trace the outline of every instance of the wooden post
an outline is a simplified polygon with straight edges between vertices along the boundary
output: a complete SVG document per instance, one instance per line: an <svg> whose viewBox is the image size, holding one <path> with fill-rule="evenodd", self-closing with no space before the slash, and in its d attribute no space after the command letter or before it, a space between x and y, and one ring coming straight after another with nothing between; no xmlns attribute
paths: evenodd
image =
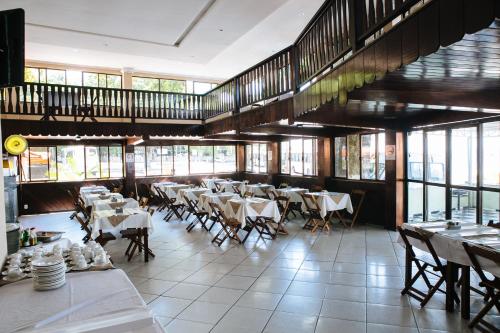
<svg viewBox="0 0 500 333"><path fill-rule="evenodd" d="M125 189L125 193L127 196L130 192L134 192L136 197L137 197L138 193L136 193L135 182L136 181L135 176L135 164L133 160L131 161L127 161L127 155L132 154L134 154L134 147L136 147L130 143L132 142L127 142L126 146L125 147L125 184L124 182Z"/></svg>
<svg viewBox="0 0 500 333"><path fill-rule="evenodd" d="M386 219L384 225L386 229L394 230L404 222L404 204L405 200L404 191L404 136L403 132L397 132L394 130L386 130L385 135L386 152L385 171L386 182L385 191L385 213Z"/></svg>

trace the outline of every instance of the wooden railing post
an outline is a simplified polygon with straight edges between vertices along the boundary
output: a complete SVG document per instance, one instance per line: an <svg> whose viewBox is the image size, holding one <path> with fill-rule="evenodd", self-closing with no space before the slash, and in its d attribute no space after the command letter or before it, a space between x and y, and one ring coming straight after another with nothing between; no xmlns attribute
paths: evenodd
<svg viewBox="0 0 500 333"><path fill-rule="evenodd" d="M348 0L349 8L349 38L352 50L353 53L362 47L361 43L359 42L358 37L363 30L363 28L365 17L365 0Z"/></svg>
<svg viewBox="0 0 500 333"><path fill-rule="evenodd" d="M234 108L233 113L239 113L240 111L241 102L239 77L235 77L234 82Z"/></svg>

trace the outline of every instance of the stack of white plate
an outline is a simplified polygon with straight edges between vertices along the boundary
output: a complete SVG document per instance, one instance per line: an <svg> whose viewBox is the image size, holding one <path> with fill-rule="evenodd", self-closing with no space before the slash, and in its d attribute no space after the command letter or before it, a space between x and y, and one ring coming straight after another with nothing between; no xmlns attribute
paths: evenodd
<svg viewBox="0 0 500 333"><path fill-rule="evenodd" d="M59 257L45 257L32 261L32 266L33 284L35 290L47 290L56 289L62 287L65 283L66 265L63 258Z"/></svg>

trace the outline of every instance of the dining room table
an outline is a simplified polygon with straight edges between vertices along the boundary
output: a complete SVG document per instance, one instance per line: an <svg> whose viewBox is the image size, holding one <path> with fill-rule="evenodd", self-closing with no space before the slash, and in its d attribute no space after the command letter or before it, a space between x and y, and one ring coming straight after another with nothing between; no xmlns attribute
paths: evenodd
<svg viewBox="0 0 500 333"><path fill-rule="evenodd" d="M262 197L268 197L268 191L276 189L275 188L275 186L270 184L263 184L260 183L256 184L249 184L245 186L245 191L251 193L255 196Z"/></svg>
<svg viewBox="0 0 500 333"><path fill-rule="evenodd" d="M160 186L160 190L161 188L169 198L177 198L178 194L180 190L189 189L193 186L189 185L190 184L169 184L171 185L166 185Z"/></svg>
<svg viewBox="0 0 500 333"><path fill-rule="evenodd" d="M163 190L164 185L165 186L174 185L178 184L176 182L168 181L165 181L161 182L155 182L151 184L151 191L156 194L158 194L156 188L157 187L158 187Z"/></svg>
<svg viewBox="0 0 500 333"><path fill-rule="evenodd" d="M119 193L112 193L108 192L96 193L87 193L83 195L82 194L82 199L86 207L92 207L95 201L100 200L106 200L115 198L115 199L119 200L123 200L123 195Z"/></svg>
<svg viewBox="0 0 500 333"><path fill-rule="evenodd" d="M287 188L282 188L276 189L276 192L281 196L288 198L290 201L290 203L299 203L302 208L303 202L303 200L301 194L308 193L309 191L308 189L297 187L285 187Z"/></svg>
<svg viewBox="0 0 500 333"><path fill-rule="evenodd" d="M100 200L96 200L93 202L92 209L93 211L100 210L110 210L118 208L139 208L139 202L133 198L120 198L122 199L116 198L115 199L109 198L111 199Z"/></svg>
<svg viewBox="0 0 500 333"><path fill-rule="evenodd" d="M3 286L0 290L0 332L4 333L21 332L37 333L60 332L131 333L160 333L164 331L161 325L148 308L139 293L122 269L112 269L104 271L89 271L66 274L66 283L60 288L41 292L34 290L32 279L23 280Z"/></svg>
<svg viewBox="0 0 500 333"><path fill-rule="evenodd" d="M144 238L144 247L148 249L148 241L149 235L153 233L153 225L151 215L146 211L140 208L116 208L118 209L98 210L92 212L90 223L92 226L92 231L91 235L94 240L101 235L103 231L110 232L117 237L121 230L132 229L137 229L142 231L142 235ZM144 251L144 258L147 263L149 259L149 251Z"/></svg>
<svg viewBox="0 0 500 333"><path fill-rule="evenodd" d="M183 188L178 191L176 196L176 200L177 202L181 202L186 204L188 203L184 201L186 196L189 200L193 200L195 202L199 202L200 196L203 194L211 193L213 192L209 189L205 188Z"/></svg>
<svg viewBox="0 0 500 333"><path fill-rule="evenodd" d="M214 203L220 206L221 208L225 206L226 202L231 199L237 199L241 197L237 194L230 192L207 193L200 194L198 205L203 211L209 212L211 216L213 213L209 204Z"/></svg>
<svg viewBox="0 0 500 333"><path fill-rule="evenodd" d="M317 201L320 209L320 214L323 218L332 213L333 212L337 212L341 210L346 209L349 213L353 213L353 208L351 199L349 194L336 192L323 191L321 192L309 192ZM303 211L307 210L304 202L302 206Z"/></svg>
<svg viewBox="0 0 500 333"><path fill-rule="evenodd" d="M232 180L228 181L229 180L223 180L225 181L217 182L216 182L222 191L223 190L226 192L234 192L234 190L233 186L237 187L240 191L242 193L244 193L245 189L245 183L241 181L236 181Z"/></svg>
<svg viewBox="0 0 500 333"><path fill-rule="evenodd" d="M225 179L219 178L202 178L203 182L204 182L208 189L213 190L211 189L216 189L216 183L225 181Z"/></svg>
<svg viewBox="0 0 500 333"><path fill-rule="evenodd" d="M402 228L418 232L429 237L429 240L437 255L441 258L447 260L446 301L446 310L451 312L455 310L453 295L454 288L458 274L456 272L460 267L462 272L461 291L461 303L460 301L461 314L464 319L470 319L470 268L472 264L463 246L464 242L476 245L484 246L497 252L500 252L500 229L474 223L475 222L460 222L460 229L451 229L447 227L447 221L431 221L427 222L403 223ZM500 262L495 262L481 258L480 262L482 269L500 278ZM405 279L410 279L412 275L412 265L408 250L406 248ZM429 252L428 248L425 243L412 238L408 238L412 246L422 251ZM400 236L397 241L404 247L404 242Z"/></svg>
<svg viewBox="0 0 500 333"><path fill-rule="evenodd" d="M279 223L281 216L276 201L262 198L251 197L253 198L234 198L227 201L223 209L225 214L230 218L233 218L239 221L241 228L245 228L248 219L253 221L259 218L264 218L272 220L276 223Z"/></svg>
<svg viewBox="0 0 500 333"><path fill-rule="evenodd" d="M100 185L99 186L93 185L95 186L84 186L79 189L80 195L91 193L98 194L104 192L110 193L109 189L104 186Z"/></svg>

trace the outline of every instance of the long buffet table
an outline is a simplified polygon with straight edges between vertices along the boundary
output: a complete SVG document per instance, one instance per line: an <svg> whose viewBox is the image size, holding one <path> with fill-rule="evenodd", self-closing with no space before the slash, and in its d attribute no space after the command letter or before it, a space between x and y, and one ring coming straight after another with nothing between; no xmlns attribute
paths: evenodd
<svg viewBox="0 0 500 333"><path fill-rule="evenodd" d="M41 292L33 290L31 278L4 286L0 290L0 332L4 333L13 332L68 332L119 333L133 332L148 333L160 333L164 331L161 325L156 321L139 294L124 272L118 269L104 271L71 273L66 275L66 284L59 289Z"/></svg>

